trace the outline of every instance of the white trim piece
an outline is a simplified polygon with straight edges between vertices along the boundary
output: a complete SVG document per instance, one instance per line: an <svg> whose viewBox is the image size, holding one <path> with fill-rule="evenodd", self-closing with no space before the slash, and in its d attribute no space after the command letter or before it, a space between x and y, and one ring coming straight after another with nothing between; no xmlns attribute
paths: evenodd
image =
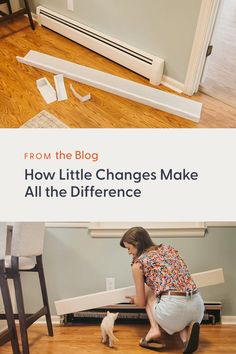
<svg viewBox="0 0 236 354"><path fill-rule="evenodd" d="M38 23L38 17L36 13L31 12L31 15L34 22ZM28 13L24 14L24 16L28 18L28 14L26 14Z"/></svg>
<svg viewBox="0 0 236 354"><path fill-rule="evenodd" d="M61 324L61 320L60 316L56 315L51 315L51 320L53 325L57 325ZM46 322L46 318L47 317L43 316L41 317L32 324L35 325L40 325L48 323ZM16 324L19 324L19 320L16 320Z"/></svg>
<svg viewBox="0 0 236 354"><path fill-rule="evenodd" d="M221 320L221 324L224 325L236 325L236 316L222 316ZM61 316L57 315L53 315L51 316L52 324L55 325L60 325L61 323ZM33 325L37 325L46 324L46 320L45 316L42 316L41 318L36 321ZM7 323L6 325L1 327L0 330L0 334L2 328L2 331L7 328ZM19 322L17 321L16 321L17 323Z"/></svg>
<svg viewBox="0 0 236 354"><path fill-rule="evenodd" d="M133 286L128 287L100 292L67 299L56 301L55 302L56 311L58 315L62 315L91 309L108 305L114 305L120 303L127 302L126 296L135 296L135 287ZM224 281L223 276L223 269L216 269L214 270L192 274L192 276L198 287L203 287L207 286L221 283Z"/></svg>
<svg viewBox="0 0 236 354"><path fill-rule="evenodd" d="M82 96L77 92L76 91L73 86L74 85L70 84L70 88L76 98L79 99L80 102L85 102L91 99L91 95L90 93L84 96Z"/></svg>
<svg viewBox="0 0 236 354"><path fill-rule="evenodd" d="M203 272L192 274L192 276L196 284L199 288L207 286L215 285L219 284L224 283L224 278L223 269L221 268L217 269L215 269Z"/></svg>
<svg viewBox="0 0 236 354"><path fill-rule="evenodd" d="M164 60L152 54L146 52L138 48L136 48L113 37L98 31L79 22L47 8L43 6L37 6L37 13L39 18L40 24L88 48L133 71L151 80L152 83L157 85L160 84L162 78L164 65Z"/></svg>
<svg viewBox="0 0 236 354"><path fill-rule="evenodd" d="M57 101L56 92L50 83L47 78L43 77L43 78L36 80L36 84L39 91L46 102L47 104Z"/></svg>
<svg viewBox="0 0 236 354"><path fill-rule="evenodd" d="M159 85L163 76L164 66L164 60L157 57L153 59L153 62L151 68L150 75L149 80L150 78L150 84L155 85Z"/></svg>
<svg viewBox="0 0 236 354"><path fill-rule="evenodd" d="M161 84L179 93L182 93L184 89L184 85L183 83L176 80L168 76L164 75L163 75L162 79Z"/></svg>
<svg viewBox="0 0 236 354"><path fill-rule="evenodd" d="M207 227L236 227L236 222L206 222Z"/></svg>
<svg viewBox="0 0 236 354"><path fill-rule="evenodd" d="M127 302L126 296L135 296L135 289L134 285L129 287L123 288L113 290L105 291L87 295L56 301L55 302L56 311L58 315L62 315L90 309L104 306L109 305L114 305L118 303Z"/></svg>
<svg viewBox="0 0 236 354"><path fill-rule="evenodd" d="M64 79L63 74L59 74L54 76L54 80L57 94L57 97L58 101L67 100L68 98L64 82Z"/></svg>
<svg viewBox="0 0 236 354"><path fill-rule="evenodd" d="M17 56L17 60L22 63L57 74L62 73L66 77L71 79L103 90L117 95L152 107L197 122L200 120L202 105L200 102L193 101L183 97L172 94L147 86L125 79L71 62L31 50L24 58Z"/></svg>
<svg viewBox="0 0 236 354"><path fill-rule="evenodd" d="M67 0L67 9L71 11L74 11L74 0Z"/></svg>
<svg viewBox="0 0 236 354"><path fill-rule="evenodd" d="M59 325L61 323L60 318L61 317L57 315L53 315L51 316L52 324L57 325ZM47 323L46 320L45 316L40 317L37 321L36 320L34 324L40 325L41 324L45 324Z"/></svg>
<svg viewBox="0 0 236 354"><path fill-rule="evenodd" d="M191 95L198 91L199 86L203 69L205 64L207 49L210 42L216 19L221 0L202 0L202 2L198 21L194 39L187 72L185 82L184 89L184 93Z"/></svg>
<svg viewBox="0 0 236 354"><path fill-rule="evenodd" d="M221 323L223 325L236 325L236 316L222 316Z"/></svg>
<svg viewBox="0 0 236 354"><path fill-rule="evenodd" d="M88 228L89 224L89 222L47 222L46 224L45 222L45 227L48 228Z"/></svg>
<svg viewBox="0 0 236 354"><path fill-rule="evenodd" d="M151 237L204 237L207 229L205 223L201 222L158 222L140 222L139 225L147 229ZM126 222L121 223L119 222L94 222L89 224L89 232L91 237L104 238L117 238L121 238L126 231L130 228L136 225L138 223Z"/></svg>
<svg viewBox="0 0 236 354"><path fill-rule="evenodd" d="M181 222L177 223L141 223L139 224L147 228L150 233L151 237L184 237L188 236L189 237L198 235L203 237L208 227L221 227L225 228L230 227L236 227L236 222L217 222L195 223L190 222L182 223ZM105 223L77 222L48 222L45 224L47 228L88 228L91 236L103 238L108 237L122 237L123 233L129 228L133 226L136 223L129 223L125 222L119 223L113 223L109 222Z"/></svg>
<svg viewBox="0 0 236 354"><path fill-rule="evenodd" d="M32 12L31 11L32 18L34 21L38 23L38 15L36 13Z"/></svg>

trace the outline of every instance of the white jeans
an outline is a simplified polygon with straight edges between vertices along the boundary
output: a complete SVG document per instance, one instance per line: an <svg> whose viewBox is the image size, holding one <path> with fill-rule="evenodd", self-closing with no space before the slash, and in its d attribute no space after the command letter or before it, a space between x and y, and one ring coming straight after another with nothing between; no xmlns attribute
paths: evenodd
<svg viewBox="0 0 236 354"><path fill-rule="evenodd" d="M167 333L171 335L182 330L192 322L190 321L196 321L201 323L204 313L204 304L200 294L198 293L194 295L183 296L164 295L157 299L157 302L154 303L153 310L153 314L156 321Z"/></svg>

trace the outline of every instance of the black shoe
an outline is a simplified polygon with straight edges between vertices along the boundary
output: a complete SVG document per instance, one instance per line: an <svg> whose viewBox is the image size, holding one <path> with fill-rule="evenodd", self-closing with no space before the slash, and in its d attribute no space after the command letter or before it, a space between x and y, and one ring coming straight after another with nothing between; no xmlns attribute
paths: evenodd
<svg viewBox="0 0 236 354"><path fill-rule="evenodd" d="M158 351L164 348L165 348L165 344L160 343L155 341L146 341L146 339L145 338L141 338L140 342L139 343L140 346L144 348Z"/></svg>
<svg viewBox="0 0 236 354"><path fill-rule="evenodd" d="M198 348L199 342L199 338L200 326L198 322L192 321L189 327L188 333L188 337L183 353L185 354L189 354L195 352Z"/></svg>

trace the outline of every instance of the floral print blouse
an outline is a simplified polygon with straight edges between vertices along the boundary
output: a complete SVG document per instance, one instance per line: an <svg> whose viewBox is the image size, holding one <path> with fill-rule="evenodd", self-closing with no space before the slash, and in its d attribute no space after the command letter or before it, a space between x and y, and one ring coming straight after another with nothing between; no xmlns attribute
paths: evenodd
<svg viewBox="0 0 236 354"><path fill-rule="evenodd" d="M170 246L161 244L154 249L145 252L134 261L140 263L144 276L144 281L155 293L157 297L163 292L169 290L179 291L184 292L189 291L193 291L197 289L196 285L191 277L191 276L186 264L180 256L177 250Z"/></svg>

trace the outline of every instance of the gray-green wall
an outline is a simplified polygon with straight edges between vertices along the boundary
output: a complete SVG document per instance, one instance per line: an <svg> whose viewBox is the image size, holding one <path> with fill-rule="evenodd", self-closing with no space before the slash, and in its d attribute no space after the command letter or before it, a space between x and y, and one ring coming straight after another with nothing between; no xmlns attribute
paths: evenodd
<svg viewBox="0 0 236 354"><path fill-rule="evenodd" d="M52 313L55 314L54 301L62 299L97 292L105 290L105 277L115 277L116 283L116 288L128 286L133 284L131 275L130 262L131 260L127 253L127 251L119 246L119 239L101 239L91 238L88 234L87 229L57 228L49 228L46 233L44 260L48 291L51 305ZM236 299L235 295L236 291L236 228L211 228L204 238L177 238L154 239L158 243L165 242L176 247L187 263L192 273L208 270L221 267L224 269L225 283L223 284L212 286L202 289L202 294L205 300L218 301L223 301L223 314L230 316L236 315ZM23 274L26 308L30 311L36 310L40 303L40 291L34 274Z"/></svg>
<svg viewBox="0 0 236 354"><path fill-rule="evenodd" d="M184 83L193 41L197 21L202 0L100 0L75 0L75 11L71 12L66 9L67 0L32 0L35 6L39 5L43 5L69 17L75 19L104 33L110 35L136 47L165 59L165 74L176 80Z"/></svg>

